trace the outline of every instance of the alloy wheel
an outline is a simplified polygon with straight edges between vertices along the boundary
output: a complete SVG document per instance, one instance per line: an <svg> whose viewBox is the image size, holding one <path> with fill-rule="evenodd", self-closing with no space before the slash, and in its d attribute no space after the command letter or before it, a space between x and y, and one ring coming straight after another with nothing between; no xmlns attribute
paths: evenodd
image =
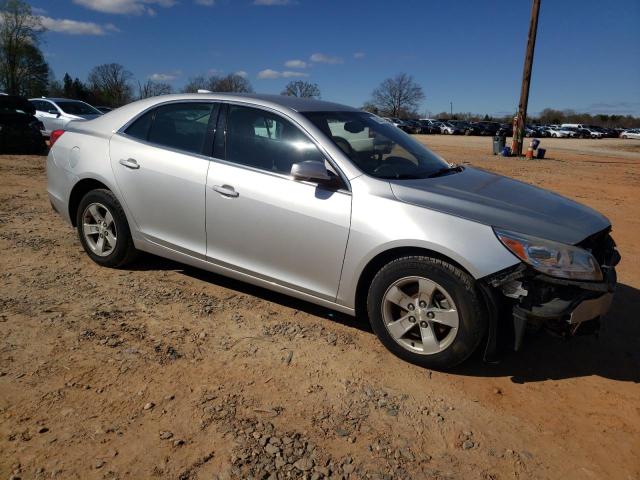
<svg viewBox="0 0 640 480"><path fill-rule="evenodd" d="M425 355L430 355L438 353L449 347L457 335L460 320L458 310L450 294L439 284L427 278L415 276L401 278L394 282L387 290L383 297L382 304L382 314L385 326L393 339L402 347L414 353Z"/></svg>
<svg viewBox="0 0 640 480"><path fill-rule="evenodd" d="M109 210L102 203L91 203L85 209L82 216L82 230L85 241L93 253L101 257L105 257L111 254L116 247L117 239L117 231L113 216Z"/></svg>

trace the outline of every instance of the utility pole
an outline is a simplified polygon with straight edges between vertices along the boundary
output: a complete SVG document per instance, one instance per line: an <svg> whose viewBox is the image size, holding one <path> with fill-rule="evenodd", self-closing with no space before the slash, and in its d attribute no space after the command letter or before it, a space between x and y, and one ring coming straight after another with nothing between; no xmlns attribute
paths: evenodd
<svg viewBox="0 0 640 480"><path fill-rule="evenodd" d="M528 39L525 59L520 99L518 111L513 123L513 131L512 154L518 156L522 155L522 146L524 134L524 127L526 120L532 67L536 38L538 20L540 5L540 0L533 0L532 5L531 16L528 35Z"/></svg>
<svg viewBox="0 0 640 480"><path fill-rule="evenodd" d="M452 119L453 115L453 112L452 101L450 101L450 116Z"/></svg>

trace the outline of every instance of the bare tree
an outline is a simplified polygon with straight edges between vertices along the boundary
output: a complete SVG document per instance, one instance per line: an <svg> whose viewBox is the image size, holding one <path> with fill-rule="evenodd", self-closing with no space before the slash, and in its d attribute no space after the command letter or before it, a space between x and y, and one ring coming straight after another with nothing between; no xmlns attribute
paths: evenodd
<svg viewBox="0 0 640 480"><path fill-rule="evenodd" d="M198 90L203 89L208 89L208 84L207 78L201 75L195 77L191 77L188 82L183 88L183 93L197 93Z"/></svg>
<svg viewBox="0 0 640 480"><path fill-rule="evenodd" d="M92 69L89 75L88 80L89 85L94 94L106 105L118 107L131 101L133 94L133 88L131 84L133 75L121 65L116 63L110 63L97 66Z"/></svg>
<svg viewBox="0 0 640 480"><path fill-rule="evenodd" d="M247 93L253 92L253 89L249 81L244 77L237 74L230 74L223 77L211 77L209 80L209 90L216 92L224 92Z"/></svg>
<svg viewBox="0 0 640 480"><path fill-rule="evenodd" d="M378 115L380 114L380 110L377 106L370 102L366 102L362 105L361 109L368 112Z"/></svg>
<svg viewBox="0 0 640 480"><path fill-rule="evenodd" d="M171 94L173 91L172 87L170 84L162 82L155 82L151 80L147 80L146 82L142 84L138 81L139 99L142 99L162 95Z"/></svg>
<svg viewBox="0 0 640 480"><path fill-rule="evenodd" d="M288 83L285 88L281 93L281 95L298 97L305 98L320 98L321 95L320 90L317 84L301 80L296 80Z"/></svg>
<svg viewBox="0 0 640 480"><path fill-rule="evenodd" d="M421 86L414 81L412 76L405 73L400 73L394 77L385 80L373 91L371 103L378 108L382 114L395 117L399 117L414 116L420 103L425 97Z"/></svg>
<svg viewBox="0 0 640 480"><path fill-rule="evenodd" d="M0 83L7 93L17 95L29 95L37 92L29 90L33 88L39 92L42 86L47 87L49 69L39 48L39 36L44 30L39 17L33 15L30 5L22 0L5 0L0 3Z"/></svg>
<svg viewBox="0 0 640 480"><path fill-rule="evenodd" d="M222 77L216 75L208 77L201 75L190 78L188 82L183 89L183 93L195 93L199 90L208 90L214 92L225 92L248 93L253 92L253 88L248 80L242 76L235 74L230 74Z"/></svg>

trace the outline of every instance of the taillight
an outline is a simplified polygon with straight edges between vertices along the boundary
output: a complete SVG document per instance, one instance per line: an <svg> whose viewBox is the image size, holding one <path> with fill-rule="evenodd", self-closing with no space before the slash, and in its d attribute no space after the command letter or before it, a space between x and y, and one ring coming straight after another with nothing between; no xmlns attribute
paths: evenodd
<svg viewBox="0 0 640 480"><path fill-rule="evenodd" d="M51 132L49 140L49 146L52 147L57 140L62 136L65 131L63 130L55 130Z"/></svg>

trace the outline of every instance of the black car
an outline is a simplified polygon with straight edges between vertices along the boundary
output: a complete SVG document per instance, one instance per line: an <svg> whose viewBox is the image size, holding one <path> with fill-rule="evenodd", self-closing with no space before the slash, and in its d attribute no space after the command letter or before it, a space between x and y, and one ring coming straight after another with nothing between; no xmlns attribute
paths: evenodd
<svg viewBox="0 0 640 480"><path fill-rule="evenodd" d="M477 122L477 124L482 126L484 129L487 135L495 135L497 134L499 130L504 130L504 125L502 125L496 122L486 121L480 121L482 122Z"/></svg>
<svg viewBox="0 0 640 480"><path fill-rule="evenodd" d="M36 110L31 103L25 98L17 96L7 95L0 95L0 154L28 154L43 155L47 153L47 147L41 132L45 126L34 115Z"/></svg>
<svg viewBox="0 0 640 480"><path fill-rule="evenodd" d="M414 129L409 133L420 134L429 133L427 129L417 120L404 120L404 122Z"/></svg>
<svg viewBox="0 0 640 480"><path fill-rule="evenodd" d="M431 121L427 120L417 120L417 124L418 122L420 124L422 129L422 133L427 134L429 134L440 133L440 129L438 125L435 123Z"/></svg>

